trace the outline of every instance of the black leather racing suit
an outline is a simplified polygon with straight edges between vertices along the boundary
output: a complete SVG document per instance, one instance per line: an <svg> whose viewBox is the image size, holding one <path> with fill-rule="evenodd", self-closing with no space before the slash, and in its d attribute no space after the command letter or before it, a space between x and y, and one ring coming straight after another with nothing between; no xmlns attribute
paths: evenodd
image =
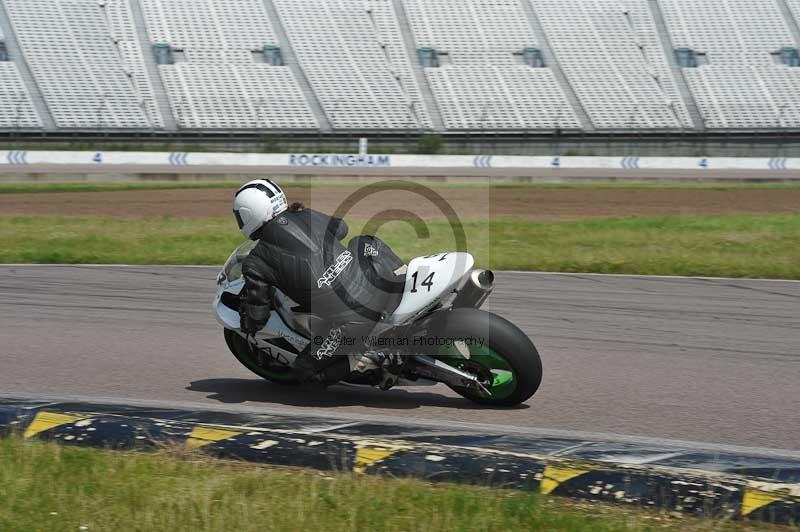
<svg viewBox="0 0 800 532"><path fill-rule="evenodd" d="M263 226L258 235L259 242L243 263L245 286L242 292L240 310L243 331L251 332L264 326L270 314L270 287L278 288L293 300L306 312L311 312L328 320L325 332L320 335L323 341L312 342L301 358L313 358L320 368L334 361L333 356L364 350L362 337L371 331L383 312L393 312L402 294L403 280L393 273L403 262L378 238L365 236L352 239L348 248L342 242L349 230L344 221L310 209L297 211L287 211Z"/></svg>

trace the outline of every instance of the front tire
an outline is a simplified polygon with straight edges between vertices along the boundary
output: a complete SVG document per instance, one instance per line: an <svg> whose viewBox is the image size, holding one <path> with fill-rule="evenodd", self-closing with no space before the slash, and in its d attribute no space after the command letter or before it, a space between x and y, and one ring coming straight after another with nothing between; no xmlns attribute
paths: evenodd
<svg viewBox="0 0 800 532"><path fill-rule="evenodd" d="M247 340L238 333L229 329L224 329L224 336L228 348L241 364L254 373L263 378L272 382L285 385L294 385L301 384L290 367L278 364L270 360L260 361L254 355Z"/></svg>
<svg viewBox="0 0 800 532"><path fill-rule="evenodd" d="M450 387L464 397L479 404L498 406L514 406L527 400L535 394L541 383L543 370L540 357L536 348L527 335L512 323L494 314L474 308L460 308L442 312L428 327L428 335L440 342L444 340L446 345L438 348L434 356L455 367L479 376L489 390L490 394L470 388Z"/></svg>

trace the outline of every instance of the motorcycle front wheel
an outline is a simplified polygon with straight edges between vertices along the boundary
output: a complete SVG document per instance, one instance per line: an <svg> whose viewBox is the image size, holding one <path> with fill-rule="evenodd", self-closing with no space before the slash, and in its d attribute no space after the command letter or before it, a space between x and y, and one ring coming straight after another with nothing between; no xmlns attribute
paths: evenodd
<svg viewBox="0 0 800 532"><path fill-rule="evenodd" d="M543 370L539 353L529 337L512 323L492 313L472 308L460 308L442 312L433 322L428 330L428 335L438 346L434 356L446 363L477 376L487 391L451 386L454 391L476 403L497 406L514 406L527 400L535 394L541 383Z"/></svg>
<svg viewBox="0 0 800 532"><path fill-rule="evenodd" d="M260 357L255 353L247 340L235 331L225 328L224 333L225 340L229 349L239 362L252 372L269 381L285 385L295 385L300 383L290 367L277 363L269 357L264 356Z"/></svg>

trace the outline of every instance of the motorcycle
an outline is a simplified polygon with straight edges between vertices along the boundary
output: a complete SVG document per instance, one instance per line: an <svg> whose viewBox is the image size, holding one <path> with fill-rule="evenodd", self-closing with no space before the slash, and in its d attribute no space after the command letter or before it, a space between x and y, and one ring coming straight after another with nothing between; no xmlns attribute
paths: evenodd
<svg viewBox="0 0 800 532"><path fill-rule="evenodd" d="M353 373L342 382L349 384L379 386L384 389L396 386L422 386L443 383L465 398L483 405L513 406L528 400L539 388L542 377L542 365L537 349L525 333L502 317L479 309L494 289L494 275L490 270L474 269L474 258L470 253L452 252L414 258L405 268L405 285L399 303L393 312L385 314L369 338L370 343L401 354L405 362L395 370L398 374ZM217 278L217 287L213 308L217 319L223 327L226 344L237 360L254 373L269 381L293 386L302 382L292 367L296 358L310 342L319 340L326 323L321 317L305 312L277 288L273 289L272 312L264 328L250 338L240 331L239 294L243 288L242 263L256 243L248 240L233 251Z"/></svg>

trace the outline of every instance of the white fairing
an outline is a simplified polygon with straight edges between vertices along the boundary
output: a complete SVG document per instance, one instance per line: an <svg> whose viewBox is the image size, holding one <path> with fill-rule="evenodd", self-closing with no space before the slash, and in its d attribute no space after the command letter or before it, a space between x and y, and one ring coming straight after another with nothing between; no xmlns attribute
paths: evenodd
<svg viewBox="0 0 800 532"><path fill-rule="evenodd" d="M241 277L228 282L220 277L222 282L218 287L213 304L214 312L218 322L226 329L238 331L240 327L240 318L239 313L223 304L221 300L222 294L226 292L236 295L240 293L244 285L244 281ZM284 338L300 350L304 348L309 340L295 333L283 320L277 312L272 312L264 328L256 334L256 338L263 339L280 337ZM284 351L286 357L292 360L294 356ZM273 351L278 350L273 346Z"/></svg>
<svg viewBox="0 0 800 532"><path fill-rule="evenodd" d="M452 252L416 258L409 263L407 271L403 296L400 304L392 317L392 321L396 323L404 321L435 305L454 290L459 287L466 275L473 269L474 259L471 254L462 252Z"/></svg>
<svg viewBox="0 0 800 532"><path fill-rule="evenodd" d="M225 328L232 329L239 329L240 325L240 320L238 312L224 305L221 300L222 294L226 292L236 295L240 293L244 285L244 280L242 276L242 264L251 251L257 243L249 240L244 242L233 251L227 260L217 278L217 288L213 306L216 318Z"/></svg>
<svg viewBox="0 0 800 532"><path fill-rule="evenodd" d="M396 325L410 320L438 304L462 285L474 266L474 259L471 254L462 252L451 252L415 258L408 264L403 296L399 305L388 321ZM217 278L217 293L212 305L217 319L226 329L239 330L240 320L238 312L226 306L221 299L224 292L238 295L245 284L241 274L241 264L254 246L255 242L246 242L233 252ZM278 313L273 312L265 328L260 334L288 337L298 336L278 317Z"/></svg>
<svg viewBox="0 0 800 532"><path fill-rule="evenodd" d="M222 301L223 294L228 293L238 297L245 284L242 274L242 263L257 243L247 240L232 253L217 278L217 289L213 304L213 309L217 320L224 328L236 331L240 329L240 317L238 312L225 305ZM265 339L280 337L285 339L301 351L307 345L308 339L298 334L288 326L277 312L272 312L264 328L257 333L256 338ZM293 360L294 355L283 351L285 357ZM273 352L280 350L273 346Z"/></svg>
<svg viewBox="0 0 800 532"><path fill-rule="evenodd" d="M228 292L235 295L239 294L244 285L244 281L240 278L231 283L227 283L219 286L213 304L213 308L218 322L225 328L234 330L238 330L240 326L240 317L238 312L228 307L222 303L221 298L223 292Z"/></svg>

